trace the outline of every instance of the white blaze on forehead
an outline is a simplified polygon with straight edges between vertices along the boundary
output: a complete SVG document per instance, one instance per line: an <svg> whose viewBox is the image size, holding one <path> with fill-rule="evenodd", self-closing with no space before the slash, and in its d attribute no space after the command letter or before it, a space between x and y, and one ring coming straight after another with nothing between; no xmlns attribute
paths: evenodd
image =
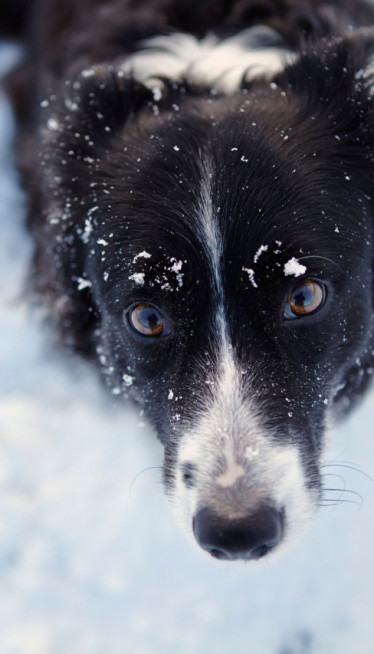
<svg viewBox="0 0 374 654"><path fill-rule="evenodd" d="M200 40L189 34L179 33L151 38L143 43L143 49L131 56L123 65L123 70L134 75L137 80L155 85L155 79L186 80L193 83L211 87L222 93L231 94L241 87L244 79L248 81L260 77L270 79L285 68L287 64L295 60L295 54L285 48L278 33L266 26L256 26L245 30L229 38L221 40L212 34Z"/></svg>
<svg viewBox="0 0 374 654"><path fill-rule="evenodd" d="M222 236L219 229L218 217L215 215L212 200L212 175L210 162L202 161L202 174L200 194L198 209L198 222L201 239L209 258L214 280L215 280L216 289L222 293L221 259L223 249Z"/></svg>

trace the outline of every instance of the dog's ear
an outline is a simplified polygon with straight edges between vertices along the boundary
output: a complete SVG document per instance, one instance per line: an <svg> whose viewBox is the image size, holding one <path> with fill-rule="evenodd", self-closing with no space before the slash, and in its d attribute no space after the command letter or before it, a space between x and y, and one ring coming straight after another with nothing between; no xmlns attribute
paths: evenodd
<svg viewBox="0 0 374 654"><path fill-rule="evenodd" d="M298 61L286 68L276 81L286 97L292 112L292 127L294 131L299 130L309 152L317 153L326 156L314 156L314 166L319 167L323 176L327 170L334 176L338 190L348 198L359 197L363 207L371 216L374 212L374 28L362 28L337 39L307 46ZM374 252L372 267L374 276Z"/></svg>
<svg viewBox="0 0 374 654"><path fill-rule="evenodd" d="M59 126L64 133L74 131L94 135L97 141L107 140L109 135L114 133L124 125L126 121L134 117L142 107L148 106L155 101L155 95L152 89L135 80L129 75L111 65L100 64L81 71L78 75L64 80L58 93L42 101L41 106L46 108L47 126L59 132Z"/></svg>
<svg viewBox="0 0 374 654"><path fill-rule="evenodd" d="M330 40L321 40L317 45L313 44L307 45L297 61L279 75L279 82L285 90L289 90L301 99L309 115L315 113L320 116L332 114L340 107L341 114L340 119L345 115L348 120L354 111L358 112L370 106L372 98L374 103L374 28L361 28L345 36ZM344 119L341 126L344 128Z"/></svg>
<svg viewBox="0 0 374 654"><path fill-rule="evenodd" d="M153 113L155 100L152 90L111 66L99 65L88 69L64 81L59 91L41 99L40 131L42 143L40 150L41 166L35 166L36 171L43 170L43 179L32 183L35 189L43 189L33 194L30 223L38 242L34 259L34 284L51 304L58 299L52 307L51 314L58 323L63 340L88 355L94 346L92 334L96 326L96 311L88 282L80 282L85 276L85 258L89 249L88 236L94 216L95 203L93 199L102 158L107 156L122 127L131 120L136 121L142 109Z"/></svg>
<svg viewBox="0 0 374 654"><path fill-rule="evenodd" d="M327 156L337 165L339 161L351 170L357 168L360 190L372 196L374 175L374 28L363 28L331 41L322 41L316 45L308 45L295 63L287 67L274 82L283 90L292 114L292 128L295 133L298 129L304 141L311 149L316 148Z"/></svg>
<svg viewBox="0 0 374 654"><path fill-rule="evenodd" d="M354 32L353 34L342 41L338 48L338 54L341 49L346 48L348 59L348 63L352 69L356 83L356 88L367 93L370 98L374 98L374 27L369 28L363 28Z"/></svg>

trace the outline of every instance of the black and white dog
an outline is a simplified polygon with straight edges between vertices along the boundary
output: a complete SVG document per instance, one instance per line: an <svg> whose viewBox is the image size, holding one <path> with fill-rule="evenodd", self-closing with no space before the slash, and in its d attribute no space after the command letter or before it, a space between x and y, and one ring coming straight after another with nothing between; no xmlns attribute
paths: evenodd
<svg viewBox="0 0 374 654"><path fill-rule="evenodd" d="M209 554L220 559L257 559L292 542L306 528L322 498L320 468L327 420L347 413L369 384L374 362L373 288L374 206L374 4L358 0L42 0L3 3L3 22L26 33L28 57L8 82L19 120L18 159L29 198L29 224L36 243L32 277L65 341L86 356L97 358L111 393L137 401L165 445L164 482L181 522Z"/></svg>

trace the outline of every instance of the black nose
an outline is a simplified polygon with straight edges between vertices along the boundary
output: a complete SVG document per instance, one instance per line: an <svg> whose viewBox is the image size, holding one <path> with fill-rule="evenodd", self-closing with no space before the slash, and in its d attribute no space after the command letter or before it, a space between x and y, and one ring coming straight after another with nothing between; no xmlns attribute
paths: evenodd
<svg viewBox="0 0 374 654"><path fill-rule="evenodd" d="M210 508L203 508L195 516L193 520L193 529L195 537L200 546L215 558L225 560L234 560L241 559L248 560L261 558L271 551L282 539L283 531L283 511L279 511L268 505L264 505L248 516L237 520L227 520L213 512Z"/></svg>

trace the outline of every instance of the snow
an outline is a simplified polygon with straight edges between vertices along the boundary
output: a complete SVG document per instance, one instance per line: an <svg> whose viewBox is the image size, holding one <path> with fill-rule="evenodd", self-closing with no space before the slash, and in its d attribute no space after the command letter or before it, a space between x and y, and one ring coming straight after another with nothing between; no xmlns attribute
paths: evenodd
<svg viewBox="0 0 374 654"><path fill-rule="evenodd" d="M143 284L144 286L145 280L144 282L145 273L135 273L128 277L129 279L134 281L137 284L142 286Z"/></svg>
<svg viewBox="0 0 374 654"><path fill-rule="evenodd" d="M13 126L9 106L0 98L0 363L0 652L6 654L227 654L372 654L374 638L373 603L374 482L365 475L337 464L352 465L374 478L374 441L371 430L374 419L373 392L353 418L331 435L332 445L325 459L334 465L324 468L326 486L349 489L363 496L362 507L353 492L329 493L327 497L352 501L322 508L307 535L294 548L272 563L232 566L212 560L182 535L165 501L161 483L162 449L149 427L142 427L136 410L105 394L88 365L53 348L51 336L21 295L31 247L23 228L23 203L9 159L9 141ZM0 67L13 57L13 49L0 49Z"/></svg>
<svg viewBox="0 0 374 654"><path fill-rule="evenodd" d="M50 131L59 131L61 128L61 126L57 120L53 118L51 118L47 120L47 126Z"/></svg>
<svg viewBox="0 0 374 654"><path fill-rule="evenodd" d="M134 377L128 374L123 374L122 379L123 381L125 386L128 387L132 385L134 381Z"/></svg>
<svg viewBox="0 0 374 654"><path fill-rule="evenodd" d="M84 290L88 288L92 287L92 282L87 279L80 277L76 278L74 278L78 286L78 291Z"/></svg>
<svg viewBox="0 0 374 654"><path fill-rule="evenodd" d="M184 274L180 272L183 266L183 261L177 261L174 257L170 259L170 261L173 265L170 267L170 271L174 272L176 275L176 279L179 287L183 287L183 280Z"/></svg>
<svg viewBox="0 0 374 654"><path fill-rule="evenodd" d="M242 270L248 274L250 282L254 288L258 288L258 286L255 280L255 273L253 269L249 269L245 267L242 267Z"/></svg>
<svg viewBox="0 0 374 654"><path fill-rule="evenodd" d="M92 221L92 214L99 209L97 208L99 207L94 207L88 211L86 220L85 221L85 225L84 230L81 236L82 241L87 244L89 243L90 237L93 230Z"/></svg>
<svg viewBox="0 0 374 654"><path fill-rule="evenodd" d="M145 259L151 258L151 254L150 254L146 251L142 251L136 255L133 259L133 263L137 263L135 262L139 259L137 258L147 258Z"/></svg>
<svg viewBox="0 0 374 654"><path fill-rule="evenodd" d="M162 90L160 86L153 86L152 89L153 99L156 103L157 102L161 101L162 97Z"/></svg>
<svg viewBox="0 0 374 654"><path fill-rule="evenodd" d="M254 257L254 263L258 263L257 262L261 255L262 254L268 250L268 246L266 245L261 245L258 249Z"/></svg>
<svg viewBox="0 0 374 654"><path fill-rule="evenodd" d="M92 69L86 69L81 72L81 76L84 78L88 78L96 76L95 75L95 71Z"/></svg>
<svg viewBox="0 0 374 654"><path fill-rule="evenodd" d="M284 266L284 274L287 276L294 275L292 276L298 277L302 275L306 272L307 269L305 265L300 264L298 260L294 257L293 256Z"/></svg>

